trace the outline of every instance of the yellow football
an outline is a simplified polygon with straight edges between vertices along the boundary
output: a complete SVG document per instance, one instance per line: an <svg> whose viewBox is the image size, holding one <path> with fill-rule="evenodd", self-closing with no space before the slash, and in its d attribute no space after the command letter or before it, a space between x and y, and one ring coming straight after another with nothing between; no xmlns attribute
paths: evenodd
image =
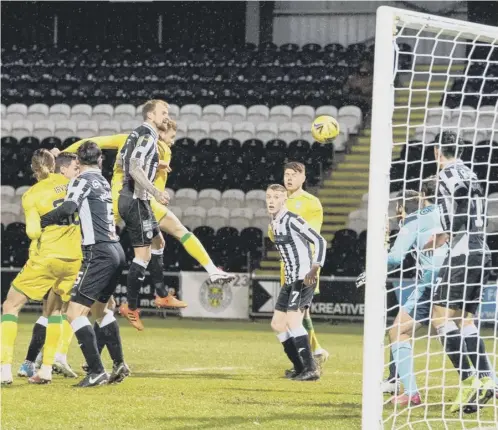
<svg viewBox="0 0 498 430"><path fill-rule="evenodd" d="M339 124L336 119L331 116L327 115L323 115L316 118L313 122L311 128L311 132L313 137L317 142L322 143L331 143L338 135L340 131Z"/></svg>

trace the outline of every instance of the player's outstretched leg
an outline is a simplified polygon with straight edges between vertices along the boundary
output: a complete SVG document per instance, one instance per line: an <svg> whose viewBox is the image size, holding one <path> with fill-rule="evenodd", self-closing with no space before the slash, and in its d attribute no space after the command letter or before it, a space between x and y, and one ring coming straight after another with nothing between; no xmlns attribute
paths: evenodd
<svg viewBox="0 0 498 430"><path fill-rule="evenodd" d="M23 377L31 377L36 373L35 366L35 361L43 346L45 341L48 320L47 316L41 315L35 323L33 327L32 335L25 360L22 364L17 373L18 376ZM44 308L45 306L45 300L44 302Z"/></svg>
<svg viewBox="0 0 498 430"><path fill-rule="evenodd" d="M185 250L206 270L212 282L221 283L229 282L234 279L234 276L221 270L215 266L206 250L200 241L193 233L189 232L185 226L181 222L170 210L160 219L159 226L161 230L171 235L180 241Z"/></svg>
<svg viewBox="0 0 498 430"><path fill-rule="evenodd" d="M135 257L130 266L127 278L127 298L128 302L121 305L118 312L124 317L127 318L131 325L140 331L144 330L144 325L140 318L140 313L138 309L139 293L144 281L147 267L150 259L150 247L142 247L139 254L139 248L135 248ZM145 255L149 250L149 258ZM136 256L138 253L142 258Z"/></svg>
<svg viewBox="0 0 498 430"><path fill-rule="evenodd" d="M295 344L292 334L288 329L286 319L286 313L281 311L275 310L271 323L272 328L276 334L283 347L284 351L294 367L292 374L286 375L290 380L304 371L304 366Z"/></svg>
<svg viewBox="0 0 498 430"><path fill-rule="evenodd" d="M67 356L70 345L73 338L74 334L73 330L65 314L62 314L62 332L57 352L56 351L55 359L53 367L56 372L70 378L75 378L78 376L72 369L69 364L67 360Z"/></svg>

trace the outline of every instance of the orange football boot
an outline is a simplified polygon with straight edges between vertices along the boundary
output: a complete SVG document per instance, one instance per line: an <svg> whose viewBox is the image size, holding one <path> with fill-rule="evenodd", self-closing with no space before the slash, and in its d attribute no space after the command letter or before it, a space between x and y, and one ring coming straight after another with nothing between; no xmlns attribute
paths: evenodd
<svg viewBox="0 0 498 430"><path fill-rule="evenodd" d="M142 331L144 330L144 326L140 318L140 312L137 308L137 310L133 310L129 309L128 305L129 304L125 303L120 306L119 311L120 315L124 317L129 321L131 325L137 329L137 330Z"/></svg>
<svg viewBox="0 0 498 430"><path fill-rule="evenodd" d="M162 297L156 296L155 301L155 306L159 308L185 308L189 305L187 303L176 298L174 294L169 293L167 297Z"/></svg>

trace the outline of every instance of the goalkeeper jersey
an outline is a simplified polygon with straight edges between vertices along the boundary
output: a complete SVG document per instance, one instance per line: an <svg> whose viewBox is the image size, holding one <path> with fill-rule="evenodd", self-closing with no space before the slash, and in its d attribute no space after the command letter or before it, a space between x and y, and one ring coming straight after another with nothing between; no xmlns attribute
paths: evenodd
<svg viewBox="0 0 498 430"><path fill-rule="evenodd" d="M438 271L443 264L448 252L448 244L446 243L438 247L436 241L437 235L444 234L444 230L441 225L439 208L435 205L431 205L409 215L405 219L396 239L395 243L388 255L388 270L392 270L399 266L407 253L411 251L420 270L420 277L425 279L427 274L431 274Z"/></svg>

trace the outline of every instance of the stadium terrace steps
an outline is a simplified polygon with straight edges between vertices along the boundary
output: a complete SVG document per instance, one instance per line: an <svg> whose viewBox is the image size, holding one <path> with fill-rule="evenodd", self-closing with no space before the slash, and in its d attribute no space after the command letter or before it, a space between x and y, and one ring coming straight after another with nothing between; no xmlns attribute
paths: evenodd
<svg viewBox="0 0 498 430"><path fill-rule="evenodd" d="M371 141L371 129L367 128L361 132L351 150L333 171L330 178L323 181L323 185L317 194L322 203L324 212L324 220L322 228L322 233L330 245L336 231L347 228L349 214L360 207L363 195L368 192L369 169ZM416 126L423 125L427 108L437 108L445 88L450 88L453 83L452 79L433 80L428 84L429 79L434 77L429 71L442 74L448 72L448 65L435 65L432 69L424 65L415 67L416 72L427 72L418 74L414 83L415 90L410 96L408 88L400 88L396 90L395 97L396 110L393 116L393 142L405 142L414 136ZM255 272L259 275L270 275L279 276L280 269L278 252L272 250L267 253L266 259L261 262L261 268ZM465 65L451 65L450 75L457 75L463 71ZM403 145L394 145L392 159L398 158ZM410 125L408 129L402 125Z"/></svg>

